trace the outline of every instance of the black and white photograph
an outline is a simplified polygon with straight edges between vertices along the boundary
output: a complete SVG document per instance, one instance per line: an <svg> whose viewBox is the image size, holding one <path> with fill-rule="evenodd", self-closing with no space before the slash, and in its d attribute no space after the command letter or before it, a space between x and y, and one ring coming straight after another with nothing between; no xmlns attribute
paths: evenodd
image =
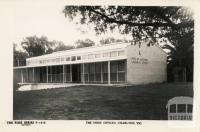
<svg viewBox="0 0 200 132"><path fill-rule="evenodd" d="M72 36L64 36L63 40L50 40L47 33L49 30L45 30L45 26L37 30L43 32L44 37L37 34L23 37L20 43L14 43L14 78L13 119L38 120L38 119L47 120L167 120L168 108L170 112L188 116L189 117L177 117L177 120L192 119L191 115L192 111L193 84L194 32L194 22L192 10L190 8L179 6L122 6L118 5L114 6L64 6L57 10L53 13L58 16L62 14L63 22L55 19L52 25L48 24L51 32L55 26L55 36L60 35L59 30L59 24L64 23L66 27L72 23L77 24L69 29L60 27L68 34L71 30L80 35ZM190 103L174 102L166 109L167 101L176 96L179 96L191 99ZM41 14L49 13L48 10L40 10ZM38 10L30 15L30 19L37 14ZM50 19L57 16L53 16L48 19Z"/></svg>
<svg viewBox="0 0 200 132"><path fill-rule="evenodd" d="M50 3L46 1L40 2L21 2L12 2L11 15L8 17L12 26L8 30L12 31L11 45L12 49L10 61L12 65L10 69L12 74L10 78L12 85L11 91L12 95L10 105L12 109L11 120L6 123L10 125L12 121L34 121L38 122L43 121L44 125L50 121L84 121L85 124L118 124L128 125L145 121L162 121L167 122L171 121L190 122L195 122L194 112L198 107L198 101L194 100L196 90L194 89L195 75L195 34L196 30L195 11L190 5L153 5L115 4L74 4L70 4L66 2Z"/></svg>

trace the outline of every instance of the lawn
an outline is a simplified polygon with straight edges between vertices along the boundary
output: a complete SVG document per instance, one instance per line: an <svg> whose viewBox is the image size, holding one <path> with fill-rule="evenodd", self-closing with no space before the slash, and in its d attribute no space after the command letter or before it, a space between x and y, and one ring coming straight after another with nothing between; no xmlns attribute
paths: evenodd
<svg viewBox="0 0 200 132"><path fill-rule="evenodd" d="M163 84L156 84L142 85L122 87L102 86L77 86L65 88L50 89L44 90L16 92L15 91L14 95L13 118L17 120L35 120L33 119L42 120L167 120L167 113L166 104L169 99L178 96L193 96L193 87L192 83L165 83Z"/></svg>

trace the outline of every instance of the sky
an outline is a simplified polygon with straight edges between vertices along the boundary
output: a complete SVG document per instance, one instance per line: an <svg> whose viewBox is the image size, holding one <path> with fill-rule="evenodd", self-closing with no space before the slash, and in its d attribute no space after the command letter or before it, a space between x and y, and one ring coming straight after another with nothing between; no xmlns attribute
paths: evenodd
<svg viewBox="0 0 200 132"><path fill-rule="evenodd" d="M62 12L63 9L66 4L63 2L53 3L31 2L17 2L12 5L15 8L12 8L13 12L12 16L13 22L13 43L21 44L19 43L26 37L35 35L39 37L41 36L45 36L50 40L55 40L64 42L67 45L73 45L76 40L81 39L85 40L84 39L88 38L92 40L96 43L98 43L100 39L107 37L111 37L113 36L116 38L121 38L121 39L128 36L120 35L118 32L105 34L100 36L95 36L95 32L91 26L79 25L75 24L75 22L71 21L67 18L65 16ZM86 30L86 33L82 33L85 32Z"/></svg>
<svg viewBox="0 0 200 132"><path fill-rule="evenodd" d="M73 45L75 41L79 39L84 40L87 38L93 40L97 45L102 38L110 37L114 37L118 39L122 39L124 38L131 39L131 36L120 35L118 31L116 31L113 33L102 34L101 36L96 36L93 27L84 25L76 25L74 21L70 21L69 19L65 17L64 13L62 11L65 5L68 5L67 0L59 0L50 2L50 0L41 0L43 1L35 0L13 0L11 3L11 0L0 0L0 15L0 19L5 19L6 21L4 23L0 24L1 28L0 28L3 32L8 31L9 35L12 35L11 43L15 43L19 45L23 40L24 38L35 35L39 37L46 36L50 41L54 40L63 42L67 45ZM5 5L4 6L1 2L4 1ZM5 40L8 38L4 38Z"/></svg>

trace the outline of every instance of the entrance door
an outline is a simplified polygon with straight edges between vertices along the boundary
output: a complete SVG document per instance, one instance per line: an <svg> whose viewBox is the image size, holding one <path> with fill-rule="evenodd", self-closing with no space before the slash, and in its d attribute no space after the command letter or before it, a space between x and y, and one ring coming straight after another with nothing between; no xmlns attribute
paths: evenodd
<svg viewBox="0 0 200 132"><path fill-rule="evenodd" d="M72 65L72 82L75 83L80 83L81 81L81 64L74 64L76 65Z"/></svg>

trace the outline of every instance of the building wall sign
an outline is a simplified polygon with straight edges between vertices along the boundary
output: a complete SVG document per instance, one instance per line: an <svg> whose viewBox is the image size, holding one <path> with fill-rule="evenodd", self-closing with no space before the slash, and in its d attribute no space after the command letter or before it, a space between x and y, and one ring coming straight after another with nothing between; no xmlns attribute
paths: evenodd
<svg viewBox="0 0 200 132"><path fill-rule="evenodd" d="M132 63L141 64L148 64L148 59L145 58L133 57L132 56L131 61Z"/></svg>

